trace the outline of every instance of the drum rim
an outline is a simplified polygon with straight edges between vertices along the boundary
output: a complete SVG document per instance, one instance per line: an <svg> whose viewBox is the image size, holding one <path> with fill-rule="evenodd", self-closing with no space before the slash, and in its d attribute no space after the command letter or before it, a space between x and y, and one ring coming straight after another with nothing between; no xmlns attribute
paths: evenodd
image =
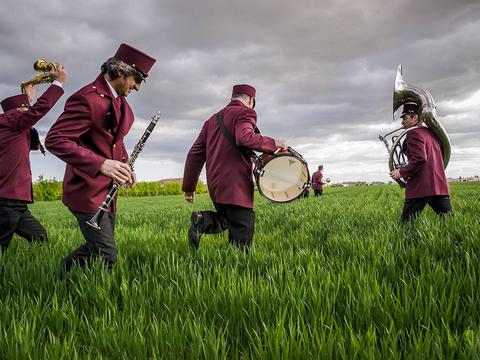
<svg viewBox="0 0 480 360"><path fill-rule="evenodd" d="M289 156L294 157L301 161L306 167L307 171L307 180L306 184L310 183L310 174L308 164L302 156L296 151L289 147L289 152L279 152L275 154L272 154L269 158L265 160L261 160L262 162L262 169L272 160L280 157ZM261 195L270 201L274 203L283 203L283 204L291 202L299 198L303 193L303 192L291 199L286 201L279 201L273 200L266 196L259 185L260 172L255 165L254 174L256 183L258 191ZM291 149L295 153L290 152Z"/></svg>

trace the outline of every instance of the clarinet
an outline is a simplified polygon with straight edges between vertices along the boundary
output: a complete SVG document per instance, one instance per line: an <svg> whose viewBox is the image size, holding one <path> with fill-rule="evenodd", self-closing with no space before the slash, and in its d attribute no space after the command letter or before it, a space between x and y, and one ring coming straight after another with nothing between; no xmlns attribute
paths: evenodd
<svg viewBox="0 0 480 360"><path fill-rule="evenodd" d="M119 181L114 181L113 185L105 199L99 207L96 213L91 219L87 221L87 224L97 229L101 229L99 225L103 217L109 206L114 199L119 190L122 185ZM159 111L151 117L151 121L147 128L140 139L135 146L131 154L127 163L133 171L133 165L135 161L144 147L145 143L152 132L158 121L161 115Z"/></svg>

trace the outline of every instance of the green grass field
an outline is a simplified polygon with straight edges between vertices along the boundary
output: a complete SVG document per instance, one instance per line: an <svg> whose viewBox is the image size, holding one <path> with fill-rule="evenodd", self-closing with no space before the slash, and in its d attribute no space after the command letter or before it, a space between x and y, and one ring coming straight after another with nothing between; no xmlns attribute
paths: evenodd
<svg viewBox="0 0 480 360"><path fill-rule="evenodd" d="M480 183L464 183L451 185L455 216L440 220L428 208L413 226L403 227L398 222L403 202L403 192L394 185L326 189L323 197L302 199L290 204L278 205L257 197L257 220L253 249L246 255L227 245L227 234L203 236L199 252L191 251L186 240L190 212L212 208L208 195L201 195L193 206L184 202L181 196L120 198L116 234L119 253L118 261L112 273L106 272L98 265L86 271L75 269L68 281L60 277L60 260L83 241L74 217L58 202L39 202L29 208L48 230L48 244L31 246L17 236L0 260L0 358L11 359L145 359L150 358L191 359L287 359L480 358Z"/></svg>

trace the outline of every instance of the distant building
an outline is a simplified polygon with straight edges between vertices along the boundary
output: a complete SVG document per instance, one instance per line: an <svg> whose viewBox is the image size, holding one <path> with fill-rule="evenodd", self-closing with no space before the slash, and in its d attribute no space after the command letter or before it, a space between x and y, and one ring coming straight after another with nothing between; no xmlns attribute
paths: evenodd
<svg viewBox="0 0 480 360"><path fill-rule="evenodd" d="M464 181L469 181L467 182L474 181L480 181L480 177L477 175L473 176L464 178Z"/></svg>
<svg viewBox="0 0 480 360"><path fill-rule="evenodd" d="M467 182L480 181L480 176L476 175L475 176L465 177L460 176L457 178L447 178L448 182Z"/></svg>
<svg viewBox="0 0 480 360"><path fill-rule="evenodd" d="M366 182L364 181L344 181L346 182L342 182L342 186L347 186L345 187L351 186L366 185Z"/></svg>

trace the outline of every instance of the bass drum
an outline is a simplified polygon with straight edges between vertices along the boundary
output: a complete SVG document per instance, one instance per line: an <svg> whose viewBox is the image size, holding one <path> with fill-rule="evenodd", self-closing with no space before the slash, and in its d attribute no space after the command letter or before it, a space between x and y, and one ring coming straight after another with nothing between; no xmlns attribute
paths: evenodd
<svg viewBox="0 0 480 360"><path fill-rule="evenodd" d="M272 155L264 154L258 157L255 163L254 174L258 189L260 194L273 202L280 203L284 203L292 201L300 197L310 185L310 176L307 163L300 154L290 147L285 152L278 152Z"/></svg>

